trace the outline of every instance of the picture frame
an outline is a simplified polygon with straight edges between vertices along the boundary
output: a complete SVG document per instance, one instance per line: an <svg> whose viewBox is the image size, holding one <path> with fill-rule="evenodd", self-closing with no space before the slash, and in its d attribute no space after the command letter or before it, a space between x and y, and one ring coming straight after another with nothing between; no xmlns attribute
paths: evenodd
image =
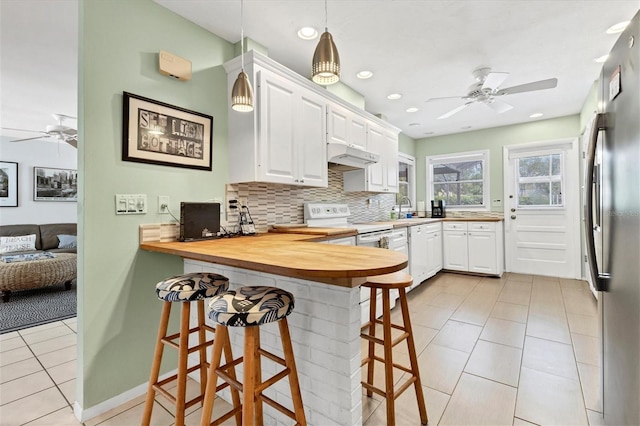
<svg viewBox="0 0 640 426"><path fill-rule="evenodd" d="M159 165L211 171L213 155L213 117L208 115L164 103L123 91L123 135L122 160L126 161Z"/></svg>
<svg viewBox="0 0 640 426"><path fill-rule="evenodd" d="M19 177L18 172L18 163L14 162L0 161L0 207L18 207L18 181Z"/></svg>
<svg viewBox="0 0 640 426"><path fill-rule="evenodd" d="M46 201L73 202L77 202L77 170L73 169L66 169L42 167L34 166L34 201Z"/></svg>

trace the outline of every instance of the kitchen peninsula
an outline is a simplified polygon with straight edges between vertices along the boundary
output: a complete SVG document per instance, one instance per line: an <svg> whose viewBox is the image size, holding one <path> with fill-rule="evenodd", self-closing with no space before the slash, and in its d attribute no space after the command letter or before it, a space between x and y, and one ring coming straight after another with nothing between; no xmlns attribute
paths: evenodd
<svg viewBox="0 0 640 426"><path fill-rule="evenodd" d="M401 253L374 248L321 244L313 243L327 238L354 235L348 230L315 230L315 235L295 234L261 234L254 236L193 242L153 242L140 244L141 249L184 257L184 272L210 271L228 276L232 288L244 285L268 285L282 288L293 293L295 297L295 307L289 322L307 420L310 425L362 425L360 326L359 286L369 276L385 274L400 270L407 266L407 257ZM270 324L262 328L262 343L266 350L282 354L276 325ZM283 382L277 384L273 399L288 406L288 384ZM242 353L242 330L230 329L234 354ZM264 423L276 423L284 420L279 412L265 408L265 417L272 417Z"/></svg>

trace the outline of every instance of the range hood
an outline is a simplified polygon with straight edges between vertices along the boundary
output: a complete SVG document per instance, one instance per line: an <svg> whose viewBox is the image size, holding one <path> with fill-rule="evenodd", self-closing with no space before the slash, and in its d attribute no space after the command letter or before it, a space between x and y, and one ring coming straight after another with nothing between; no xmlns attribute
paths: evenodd
<svg viewBox="0 0 640 426"><path fill-rule="evenodd" d="M338 170L347 170L362 169L371 164L377 163L380 158L379 154L373 153L356 146L339 143L327 143L327 156L330 168Z"/></svg>

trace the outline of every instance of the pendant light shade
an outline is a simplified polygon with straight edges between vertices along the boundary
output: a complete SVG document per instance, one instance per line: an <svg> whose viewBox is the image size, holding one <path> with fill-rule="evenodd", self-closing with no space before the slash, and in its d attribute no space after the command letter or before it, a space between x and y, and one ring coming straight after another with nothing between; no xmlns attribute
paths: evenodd
<svg viewBox="0 0 640 426"><path fill-rule="evenodd" d="M325 31L321 36L318 44L315 50L312 63L312 79L315 83L323 85L329 85L338 82L340 78L340 62L339 55L331 34L328 32L327 23L327 0L325 0Z"/></svg>
<svg viewBox="0 0 640 426"><path fill-rule="evenodd" d="M231 95L232 109L241 112L248 112L253 111L253 95L251 85L246 74L243 69L239 74L233 86Z"/></svg>
<svg viewBox="0 0 640 426"><path fill-rule="evenodd" d="M320 40L315 50L312 65L312 79L315 83L323 85L329 85L338 82L340 78L340 62L339 55L331 34L327 30L321 35Z"/></svg>
<svg viewBox="0 0 640 426"><path fill-rule="evenodd" d="M243 17L243 0L241 0L241 70L233 86L231 94L231 106L233 110L241 112L249 112L253 111L253 93L251 85L247 75L244 70L244 40Z"/></svg>

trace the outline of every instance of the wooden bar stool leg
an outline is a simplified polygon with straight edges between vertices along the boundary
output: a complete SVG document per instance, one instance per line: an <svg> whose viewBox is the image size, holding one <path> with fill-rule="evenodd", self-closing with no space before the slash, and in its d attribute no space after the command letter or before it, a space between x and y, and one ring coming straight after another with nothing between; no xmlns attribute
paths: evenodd
<svg viewBox="0 0 640 426"><path fill-rule="evenodd" d="M155 391L154 386L158 381L164 346L162 340L167 334L169 320L171 309L171 302L164 302L163 305L159 327L151 370L148 388L142 422L143 426L149 425L151 417L156 391Z"/></svg>
<svg viewBox="0 0 640 426"><path fill-rule="evenodd" d="M383 331L384 347L385 383L387 422L387 426L395 426L395 398L394 391L393 368L391 329L391 318L390 295L389 289L386 288L382 289L383 313Z"/></svg>
<svg viewBox="0 0 640 426"><path fill-rule="evenodd" d="M243 403L242 418L243 416L243 426L253 426L255 421L255 406L256 372L255 363L258 355L257 351L259 339L259 326L250 326L245 328L244 355Z"/></svg>
<svg viewBox="0 0 640 426"><path fill-rule="evenodd" d="M256 334L256 348L255 371L255 382L258 386L262 384L261 363L261 357L257 350L260 348L260 333L259 328ZM262 399L256 396L255 401L255 420L257 425L264 425L263 412L263 406Z"/></svg>
<svg viewBox="0 0 640 426"><path fill-rule="evenodd" d="M202 410L201 422L201 426L209 426L211 422L211 417L213 410L217 384L218 379L216 369L220 367L222 353L229 341L228 329L224 326L218 325L216 329L211 361L208 374L207 385L205 393L205 397ZM237 397L237 391L235 393Z"/></svg>
<svg viewBox="0 0 640 426"><path fill-rule="evenodd" d="M200 299L197 303L198 327L198 340L200 347L199 351L200 373L200 385L202 398L201 405L204 403L204 398L207 382L207 370L206 372L207 360L206 347L205 345L206 341L205 316L204 300Z"/></svg>
<svg viewBox="0 0 640 426"><path fill-rule="evenodd" d="M225 359L225 362L228 363L234 359L232 353L232 349L228 331L228 327L223 327L225 331L225 335L221 337L218 336L218 327L222 327L217 325L216 330L215 337L216 341L219 338L223 339L223 347ZM239 391L232 385L230 388L232 398L233 408L235 409L241 406L241 402L240 395ZM236 420L236 425L239 426L242 424L242 411L238 410L235 416ZM233 380L237 380L235 367L232 367L228 374ZM217 383L213 385L217 387ZM212 360L212 365L214 365Z"/></svg>
<svg viewBox="0 0 640 426"><path fill-rule="evenodd" d="M190 310L191 304L188 302L183 302L181 308L181 316L180 329L179 346L178 367L176 405L176 426L184 426L184 418L186 398L187 365L188 363L188 349Z"/></svg>
<svg viewBox="0 0 640 426"><path fill-rule="evenodd" d="M375 337L376 331L376 326L377 294L377 290L371 286L370 293L369 334L373 337ZM371 340L368 341L368 359L369 361L367 367L367 384L374 385L374 373L375 363L374 359L375 355L375 343ZM368 397L372 397L373 393L369 388L366 393Z"/></svg>
<svg viewBox="0 0 640 426"><path fill-rule="evenodd" d="M281 337L286 365L290 370L289 377L290 388L292 397L297 424L301 426L306 426L306 417L304 411L297 372L290 334L286 317L279 321L278 321Z"/></svg>
<svg viewBox="0 0 640 426"><path fill-rule="evenodd" d="M421 421L421 423L426 425L428 423L428 419L420 377L414 340L412 330L405 288L400 288L399 293L403 319L403 326L408 334L407 341L410 363L410 367L416 379L414 383Z"/></svg>

